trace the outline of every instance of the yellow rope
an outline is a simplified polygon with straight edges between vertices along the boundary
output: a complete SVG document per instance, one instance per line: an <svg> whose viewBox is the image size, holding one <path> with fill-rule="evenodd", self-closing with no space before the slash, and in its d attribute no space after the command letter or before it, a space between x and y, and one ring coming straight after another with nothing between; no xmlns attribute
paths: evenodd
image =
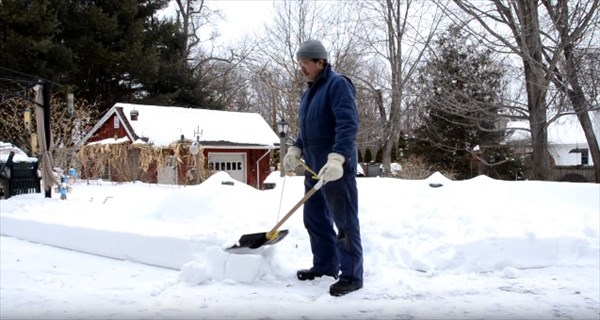
<svg viewBox="0 0 600 320"><path fill-rule="evenodd" d="M300 160L300 162L307 171L312 174L312 178L316 180L318 180L320 179L317 173L314 172L304 161Z"/></svg>

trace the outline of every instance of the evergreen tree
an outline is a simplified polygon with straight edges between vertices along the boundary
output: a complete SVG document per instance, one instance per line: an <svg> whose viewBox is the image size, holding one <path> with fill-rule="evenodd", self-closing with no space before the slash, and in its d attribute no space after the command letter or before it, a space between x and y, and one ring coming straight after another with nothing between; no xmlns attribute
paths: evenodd
<svg viewBox="0 0 600 320"><path fill-rule="evenodd" d="M504 72L502 66L493 59L493 52L472 43L470 37L462 32L460 28L452 27L437 40L432 55L420 73L419 79L424 89L426 117L423 125L416 132L417 142L411 147L411 151L423 155L431 163L439 168L456 172L459 178L469 178L472 174L473 149L477 146L485 152L487 147L497 146L503 138L503 134L496 130L498 114L501 110L500 95Z"/></svg>
<svg viewBox="0 0 600 320"><path fill-rule="evenodd" d="M65 7L65 1L59 0L2 0L0 4L0 67L7 68L0 71L0 75L5 79L19 75L33 75L51 80L60 81L63 77L57 76L66 74L74 69L73 52L55 36L61 32L61 21L60 10ZM10 72L7 69L18 71L18 73Z"/></svg>
<svg viewBox="0 0 600 320"><path fill-rule="evenodd" d="M375 158L375 162L380 163L384 162L383 161L383 148L379 148L376 154Z"/></svg>
<svg viewBox="0 0 600 320"><path fill-rule="evenodd" d="M117 102L140 102L216 109L222 106L206 81L198 75L198 66L189 66L186 54L186 39L174 20L158 21L157 12L168 4L170 0L107 0L103 1L81 0L3 0L0 4L0 67L4 68L3 76L8 69L14 74L25 74L43 78L72 89L77 97L99 105L101 114Z"/></svg>
<svg viewBox="0 0 600 320"><path fill-rule="evenodd" d="M400 162L401 161L405 158L408 151L407 146L408 148L408 143L406 134L402 131L399 136L399 139L397 145L398 152L397 156L397 160Z"/></svg>
<svg viewBox="0 0 600 320"><path fill-rule="evenodd" d="M98 1L73 1L63 11L63 19L62 32L58 35L75 54L77 68L70 76L70 82L77 86L76 94L85 98L89 101L99 101L103 108L109 108L117 101L134 101L137 94L146 92L143 86L144 79L155 76L160 66L157 44L153 36L156 31L151 28L155 26L152 22L157 11L169 2L165 0L120 0Z"/></svg>
<svg viewBox="0 0 600 320"><path fill-rule="evenodd" d="M364 162L367 163L371 162L373 160L372 153L370 149L371 148L367 148L365 152L364 158Z"/></svg>
<svg viewBox="0 0 600 320"><path fill-rule="evenodd" d="M171 105L194 108L213 109L223 109L222 103L214 98L209 86L187 62L184 54L186 49L186 38L177 25L168 21L160 21L155 24L152 42L157 43L157 57L160 62L157 71L144 77L141 81L147 94L141 101L146 104Z"/></svg>
<svg viewBox="0 0 600 320"><path fill-rule="evenodd" d="M397 162L398 160L398 154L397 149L398 151L398 146L399 145L395 144L392 149L391 152L391 161L393 162Z"/></svg>

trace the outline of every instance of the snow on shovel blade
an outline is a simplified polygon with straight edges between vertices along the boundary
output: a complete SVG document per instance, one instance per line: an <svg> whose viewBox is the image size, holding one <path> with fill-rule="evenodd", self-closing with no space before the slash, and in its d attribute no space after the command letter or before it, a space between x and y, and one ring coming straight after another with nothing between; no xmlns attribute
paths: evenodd
<svg viewBox="0 0 600 320"><path fill-rule="evenodd" d="M265 245L272 245L282 240L288 234L288 230L277 231L280 226L301 206L326 182L323 180L319 180L309 191L305 193L304 197L299 201L294 206L269 232L263 233L258 233L242 235L237 244L225 250L245 248L255 249Z"/></svg>
<svg viewBox="0 0 600 320"><path fill-rule="evenodd" d="M283 239L288 234L288 230L282 230L276 232L274 236L270 240L267 232L256 233L250 234L245 234L240 237L237 244L227 249L228 250L232 249L245 248L256 249L263 246L267 245L271 245L275 244Z"/></svg>

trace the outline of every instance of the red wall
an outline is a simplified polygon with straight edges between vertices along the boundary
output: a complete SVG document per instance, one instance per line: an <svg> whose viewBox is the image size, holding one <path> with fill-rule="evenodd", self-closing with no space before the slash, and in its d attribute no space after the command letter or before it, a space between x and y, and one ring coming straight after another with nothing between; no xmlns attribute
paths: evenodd
<svg viewBox="0 0 600 320"><path fill-rule="evenodd" d="M246 176L247 184L256 188L257 184L257 169L256 162L269 150L261 149L227 149L205 148L204 153L205 158L208 159L208 152L229 153L246 153ZM260 160L259 165L259 188L262 189L263 187L263 182L270 173L270 153L265 156Z"/></svg>
<svg viewBox="0 0 600 320"><path fill-rule="evenodd" d="M230 153L246 153L246 183L251 186L256 187L257 185L257 169L256 162L269 150L263 149L245 149L241 148L237 149L204 148L204 155L207 160L209 152ZM127 135L124 125L121 122L116 130L114 127L114 121L116 114L110 117L93 135L88 141L88 143L98 141L109 138L117 138L126 137ZM263 182L270 173L270 154L268 154L260 160L258 171L259 171L259 188L263 189ZM185 179L185 172L192 164L185 164L183 169L181 167L178 173L180 179Z"/></svg>
<svg viewBox="0 0 600 320"><path fill-rule="evenodd" d="M117 114L113 114L92 136L88 141L88 143L102 140L110 138L117 138L126 137L127 133L124 127L123 123L119 123L119 128L115 129L114 126L114 120Z"/></svg>

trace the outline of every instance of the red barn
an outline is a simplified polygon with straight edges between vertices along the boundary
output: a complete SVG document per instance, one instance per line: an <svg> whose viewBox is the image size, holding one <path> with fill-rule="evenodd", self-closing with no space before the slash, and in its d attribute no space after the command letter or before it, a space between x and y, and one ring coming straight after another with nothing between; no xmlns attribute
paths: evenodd
<svg viewBox="0 0 600 320"><path fill-rule="evenodd" d="M189 182L190 172L195 176L194 156L190 154L192 142L202 150L199 156L202 161L201 165L209 171L226 171L232 178L261 189L262 183L271 171L270 163L272 151L279 148L279 137L261 116L255 113L232 112L174 107L118 103L113 106L85 136L79 144L83 147L100 144L108 146L112 143L127 143L131 146L141 146L172 151L164 153L165 160L156 162L150 175L146 174L146 178L132 177L147 182L182 184ZM127 158L136 157L130 153L131 148L127 148Z"/></svg>

